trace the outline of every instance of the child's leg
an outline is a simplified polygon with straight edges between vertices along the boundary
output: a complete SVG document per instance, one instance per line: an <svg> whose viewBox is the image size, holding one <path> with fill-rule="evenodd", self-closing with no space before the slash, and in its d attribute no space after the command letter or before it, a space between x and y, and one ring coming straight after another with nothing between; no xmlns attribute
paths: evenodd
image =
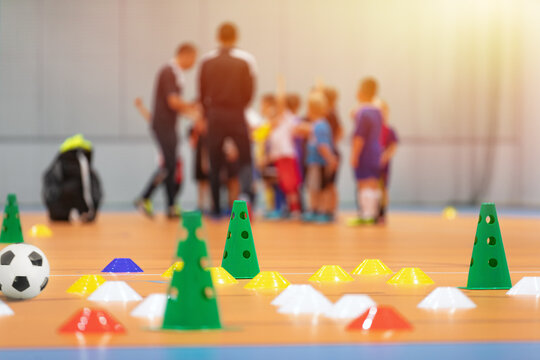
<svg viewBox="0 0 540 360"><path fill-rule="evenodd" d="M280 187L276 182L273 182L272 187L273 187L274 195L274 209L278 211L282 210L286 202L286 197L284 193Z"/></svg>
<svg viewBox="0 0 540 360"><path fill-rule="evenodd" d="M298 192L290 192L287 196L287 201L290 213L291 212L299 212L300 210L300 205Z"/></svg>
<svg viewBox="0 0 540 360"><path fill-rule="evenodd" d="M321 192L310 188L309 193L309 205L312 213L318 213L320 205L320 198Z"/></svg>
<svg viewBox="0 0 540 360"><path fill-rule="evenodd" d="M309 203L309 208L312 213L317 213L319 209L320 203L320 196L322 189L322 178L323 174L320 166L316 165L310 165L307 170L306 183L308 193Z"/></svg>
<svg viewBox="0 0 540 360"><path fill-rule="evenodd" d="M356 185L356 198L357 214L358 218L362 218L363 214L362 213L362 198L361 193L362 195L362 190L361 181L357 180Z"/></svg>
<svg viewBox="0 0 540 360"><path fill-rule="evenodd" d="M263 179L263 184L265 196L265 208L267 212L269 212L273 210L275 202L275 195L273 187L271 183L266 179L264 181Z"/></svg>
<svg viewBox="0 0 540 360"><path fill-rule="evenodd" d="M330 186L329 193L329 201L330 209L329 213L333 214L337 212L338 196L337 185L336 187L335 183Z"/></svg>
<svg viewBox="0 0 540 360"><path fill-rule="evenodd" d="M331 186L327 186L326 188L321 191L320 196L319 204L318 213L327 215L331 215L332 213L333 206L332 201L333 193L332 188Z"/></svg>
<svg viewBox="0 0 540 360"><path fill-rule="evenodd" d="M335 171L331 176L330 179L331 187L330 191L331 191L329 203L331 208L330 209L329 214L336 214L338 209L338 201L339 197L337 185L337 174L341 160L341 156L339 152L335 152L338 160L338 165Z"/></svg>
<svg viewBox="0 0 540 360"><path fill-rule="evenodd" d="M377 178L371 178L358 181L359 193L359 201L361 208L361 217L366 220L373 220L377 217L379 209L379 205L381 196L381 192L378 186Z"/></svg>
<svg viewBox="0 0 540 360"><path fill-rule="evenodd" d="M382 178L379 182L379 188L381 192L380 209L378 217L382 220L383 222L386 215L386 210L388 205L389 197L388 189L384 180L384 178Z"/></svg>
<svg viewBox="0 0 540 360"><path fill-rule="evenodd" d="M296 212L300 211L298 188L300 183L300 177L296 162L297 159L285 157L276 161L276 166L278 174L279 185L285 195L285 199L287 203L288 209L291 212Z"/></svg>
<svg viewBox="0 0 540 360"><path fill-rule="evenodd" d="M331 219L334 214L337 202L337 191L335 186L336 176L336 172L331 172L325 167L322 174L323 178L322 185L322 189L320 209L320 213L325 215Z"/></svg>
<svg viewBox="0 0 540 360"><path fill-rule="evenodd" d="M386 216L387 209L388 203L388 189L385 188L381 190L381 202L379 216L383 221Z"/></svg>

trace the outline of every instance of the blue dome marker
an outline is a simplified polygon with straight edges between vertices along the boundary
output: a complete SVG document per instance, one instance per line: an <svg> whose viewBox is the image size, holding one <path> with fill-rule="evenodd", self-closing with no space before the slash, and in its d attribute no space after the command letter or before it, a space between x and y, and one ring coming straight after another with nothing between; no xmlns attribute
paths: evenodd
<svg viewBox="0 0 540 360"><path fill-rule="evenodd" d="M106 273L133 273L144 272L134 261L129 258L116 258L110 262L101 272Z"/></svg>

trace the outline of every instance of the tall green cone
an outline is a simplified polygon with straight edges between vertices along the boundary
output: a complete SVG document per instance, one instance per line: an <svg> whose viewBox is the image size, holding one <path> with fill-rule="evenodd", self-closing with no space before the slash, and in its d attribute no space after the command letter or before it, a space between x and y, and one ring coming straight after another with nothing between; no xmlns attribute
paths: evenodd
<svg viewBox="0 0 540 360"><path fill-rule="evenodd" d="M20 220L19 212L16 195L14 194L8 194L7 198L7 202L5 206L4 215L0 237L0 243L20 243L24 242L22 230Z"/></svg>
<svg viewBox="0 0 540 360"><path fill-rule="evenodd" d="M221 266L237 279L251 279L257 275L260 271L252 233L248 211L246 202L237 200L233 204L232 212L228 230L226 243Z"/></svg>
<svg viewBox="0 0 540 360"><path fill-rule="evenodd" d="M470 265L467 285L466 289L475 290L504 289L510 289L512 286L504 248L499 225L495 204L491 203L483 203L481 207Z"/></svg>
<svg viewBox="0 0 540 360"><path fill-rule="evenodd" d="M187 232L187 238L179 242L177 253L177 257L184 261L184 267L180 270L174 271L168 291L168 298L162 326L163 329L189 330L210 329L221 329L221 325L216 297L210 271L205 269L202 260L208 256L207 249L205 241L198 238L196 230L202 226L200 212L185 212L182 219L183 225Z"/></svg>

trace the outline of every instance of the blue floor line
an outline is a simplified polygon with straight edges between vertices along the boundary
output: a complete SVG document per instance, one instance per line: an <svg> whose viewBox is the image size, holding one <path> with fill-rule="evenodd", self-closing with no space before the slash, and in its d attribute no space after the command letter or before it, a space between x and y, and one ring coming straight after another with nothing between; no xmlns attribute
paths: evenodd
<svg viewBox="0 0 540 360"><path fill-rule="evenodd" d="M250 359L254 360L297 359L315 360L320 359L359 359L382 360L413 359L459 360L502 359L531 359L540 357L540 342L487 342L483 343L442 343L382 344L310 345L260 346L220 346L198 347L154 347L72 348L18 349L0 350L0 360L65 360L69 359L88 360L177 360L191 359L204 360L227 360Z"/></svg>

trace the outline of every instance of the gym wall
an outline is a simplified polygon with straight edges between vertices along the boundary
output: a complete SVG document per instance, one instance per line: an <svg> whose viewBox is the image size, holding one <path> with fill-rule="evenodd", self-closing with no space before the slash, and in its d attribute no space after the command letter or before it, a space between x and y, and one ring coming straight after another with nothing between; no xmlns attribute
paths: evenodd
<svg viewBox="0 0 540 360"><path fill-rule="evenodd" d="M397 128L401 141L392 174L392 201L396 204L417 204L474 203L487 200L509 205L540 206L540 168L536 159L540 151L540 104L537 93L540 82L540 3L531 1L412 1L242 0L96 0L92 2L64 0L0 0L0 195L16 191L23 206L40 205L41 176L64 138L80 131L95 143L95 165L104 183L106 208L125 208L137 196L156 165L157 154L146 124L133 107L133 98L141 95L147 105L151 105L154 77L159 68L171 58L178 43L193 40L203 53L215 47L215 28L225 19L238 23L241 39L239 46L255 54L259 66L258 95L275 89L277 74L284 74L289 90L305 94L318 79L339 89L339 110L348 134L341 147L343 154L339 185L343 207L350 207L354 186L348 162L349 135L352 125L348 115L355 102L355 94L359 79L370 74L380 81L380 95L390 104L390 122ZM187 208L195 203L195 185L192 179L191 153L186 137L186 120L182 120L184 169L187 178L181 200ZM195 98L196 69L187 75L186 99Z"/></svg>

